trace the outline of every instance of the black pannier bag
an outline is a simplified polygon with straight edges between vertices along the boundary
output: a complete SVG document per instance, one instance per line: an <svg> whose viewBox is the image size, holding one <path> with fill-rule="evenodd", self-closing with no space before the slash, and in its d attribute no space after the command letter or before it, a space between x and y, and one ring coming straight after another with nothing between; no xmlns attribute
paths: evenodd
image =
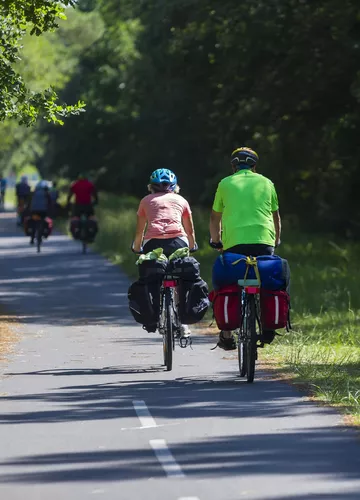
<svg viewBox="0 0 360 500"><path fill-rule="evenodd" d="M139 278L143 281L148 283L157 281L161 282L165 275L168 265L168 261L154 260L145 260L140 264L138 266Z"/></svg>
<svg viewBox="0 0 360 500"><path fill-rule="evenodd" d="M179 258L174 259L170 261L169 266L169 271L172 275L181 279L181 280L194 281L200 279L200 265L198 261L193 257L189 257Z"/></svg>
<svg viewBox="0 0 360 500"><path fill-rule="evenodd" d="M88 219L87 222L86 228L87 232L87 238L89 242L93 242L98 231L98 225L96 220L92 219Z"/></svg>
<svg viewBox="0 0 360 500"><path fill-rule="evenodd" d="M70 222L70 231L72 235L75 240L79 239L80 235L80 219L78 218L72 218Z"/></svg>
<svg viewBox="0 0 360 500"><path fill-rule="evenodd" d="M154 332L156 331L160 313L160 291L161 281L149 283L139 280L131 285L128 292L129 308L136 322L140 323L149 332Z"/></svg>
<svg viewBox="0 0 360 500"><path fill-rule="evenodd" d="M204 316L210 305L208 297L209 292L208 287L205 281L199 278L195 281L190 281L180 280L178 289L179 301L179 310L180 322L183 324L194 324L200 321Z"/></svg>

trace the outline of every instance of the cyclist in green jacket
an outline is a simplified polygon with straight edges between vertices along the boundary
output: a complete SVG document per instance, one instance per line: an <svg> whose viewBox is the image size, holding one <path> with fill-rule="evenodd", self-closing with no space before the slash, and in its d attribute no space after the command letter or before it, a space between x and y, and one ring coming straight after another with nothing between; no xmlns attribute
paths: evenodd
<svg viewBox="0 0 360 500"><path fill-rule="evenodd" d="M219 183L213 205L210 221L211 246L229 252L255 256L264 255L273 255L275 246L280 245L281 223L277 194L272 181L256 172L256 166L259 159L258 154L250 148L242 147L234 150L231 156L232 175L225 178ZM226 350L236 349L236 343L232 333L222 331L220 335L218 346ZM267 343L271 343L275 335L275 331L264 331L262 340Z"/></svg>

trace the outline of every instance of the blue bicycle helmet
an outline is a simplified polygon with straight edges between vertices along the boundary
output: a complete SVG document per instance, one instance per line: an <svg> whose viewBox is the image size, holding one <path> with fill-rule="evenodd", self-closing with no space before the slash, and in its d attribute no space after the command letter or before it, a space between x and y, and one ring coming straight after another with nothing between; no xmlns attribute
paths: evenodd
<svg viewBox="0 0 360 500"><path fill-rule="evenodd" d="M172 191L176 188L177 182L177 178L175 174L171 170L167 169L157 169L151 174L150 179L150 184L160 188L162 187L166 190Z"/></svg>
<svg viewBox="0 0 360 500"><path fill-rule="evenodd" d="M235 167L240 168L238 169L245 168L251 168L256 165L259 159L258 154L253 150L244 146L233 151L231 155L231 164Z"/></svg>

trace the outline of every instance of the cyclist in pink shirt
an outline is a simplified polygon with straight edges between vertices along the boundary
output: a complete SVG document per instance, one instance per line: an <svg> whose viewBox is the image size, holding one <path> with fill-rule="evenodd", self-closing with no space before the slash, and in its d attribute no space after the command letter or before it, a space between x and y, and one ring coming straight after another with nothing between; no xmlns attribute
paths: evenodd
<svg viewBox="0 0 360 500"><path fill-rule="evenodd" d="M148 187L150 194L146 196L141 200L137 214L137 224L135 237L133 247L134 253L139 253L143 251L146 253L160 247L164 249L164 254L167 256L171 255L174 251L180 248L189 247L192 251L197 248L191 210L187 200L177 193L179 193L179 188L176 175L171 171L167 169L158 169L151 174Z"/></svg>

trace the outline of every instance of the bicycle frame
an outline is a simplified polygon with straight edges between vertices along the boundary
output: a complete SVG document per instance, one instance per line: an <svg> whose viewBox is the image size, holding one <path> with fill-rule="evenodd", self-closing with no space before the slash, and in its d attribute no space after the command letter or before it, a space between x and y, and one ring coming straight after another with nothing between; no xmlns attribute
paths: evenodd
<svg viewBox="0 0 360 500"><path fill-rule="evenodd" d="M175 294L178 283L176 280L170 277L165 277L162 284L160 294L161 294L160 301L160 312L159 329L160 333L164 334L166 326L165 324L166 322L165 313L167 298L173 314L176 316L176 325L178 328L178 317L179 317L176 303L175 298Z"/></svg>
<svg viewBox="0 0 360 500"><path fill-rule="evenodd" d="M160 308L160 315L158 329L163 338L164 364L169 372L172 368L173 351L175 350L175 339L178 338L180 347L185 349L189 344L191 347L191 340L187 337L181 337L181 326L179 316L176 292L178 284L178 280L166 275L161 287Z"/></svg>
<svg viewBox="0 0 360 500"><path fill-rule="evenodd" d="M162 283L160 301L160 306L159 331L162 335L163 341L163 346L164 364L168 372L172 370L173 352L175 349L174 325L175 321L175 303L174 299L177 282L174 280L165 278Z"/></svg>
<svg viewBox="0 0 360 500"><path fill-rule="evenodd" d="M261 333L261 323L259 319L260 317L260 288L254 287L245 287L242 292L242 310L243 308L242 314L243 322L246 321L248 304L251 302L253 302L255 306L255 310L254 310L256 318L257 323L259 328L259 333Z"/></svg>

